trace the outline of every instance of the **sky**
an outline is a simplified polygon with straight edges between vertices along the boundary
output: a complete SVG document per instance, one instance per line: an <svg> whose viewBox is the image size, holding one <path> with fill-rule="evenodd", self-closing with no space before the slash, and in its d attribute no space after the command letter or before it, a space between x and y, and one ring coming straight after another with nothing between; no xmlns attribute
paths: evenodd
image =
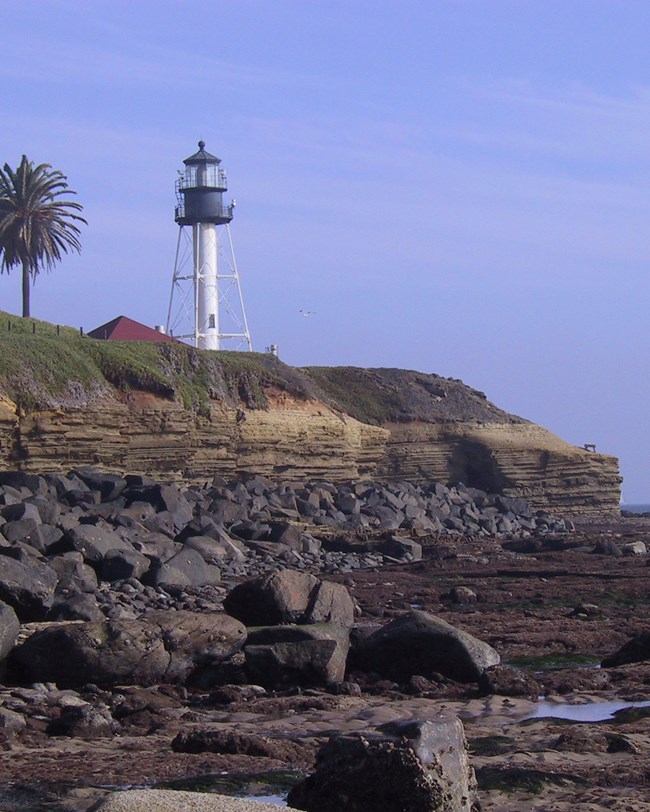
<svg viewBox="0 0 650 812"><path fill-rule="evenodd" d="M509 411L541 424L576 446L588 443L620 458L625 503L650 502L649 356L650 246L650 4L645 0L258 0L174 2L170 0L0 0L4 44L0 70L0 164L18 165L21 155L63 171L85 209L81 256L69 255L49 274L39 275L32 293L32 316L90 330L121 314L153 326L166 322L178 232L174 219L176 173L201 139L221 159L237 206L231 230L254 350L277 344L281 359L292 365L347 365L408 368L460 379ZM20 314L20 278L17 272L0 277L0 309Z"/></svg>

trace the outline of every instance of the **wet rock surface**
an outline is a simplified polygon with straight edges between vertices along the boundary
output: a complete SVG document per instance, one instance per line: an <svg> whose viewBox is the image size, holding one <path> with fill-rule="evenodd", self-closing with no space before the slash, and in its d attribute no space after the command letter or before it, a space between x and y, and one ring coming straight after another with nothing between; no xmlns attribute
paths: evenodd
<svg viewBox="0 0 650 812"><path fill-rule="evenodd" d="M258 477L241 484L216 482L199 489L162 489L142 478L103 478L86 471L66 477L23 477L1 485L7 505L35 504L41 521L18 510L0 526L0 579L3 560L36 567L36 596L24 601L30 584L17 591L0 616L5 657L0 695L0 743L10 757L0 760L0 809L44 809L46 796L67 810L86 810L112 786L149 785L178 778L310 768L310 755L333 735L381 733L386 723L433 721L441 712L460 715L464 723L483 810L558 809L650 809L645 777L650 773L650 716L645 709L586 727L553 719L530 719L535 694L585 703L614 698L649 700L650 660L595 667L628 644L644 653L650 614L647 592L647 554L610 554L650 538L650 521L633 519L560 533L525 529L499 537L481 533L352 527L379 486L330 490L325 484L280 486ZM430 665L393 670L393 655L364 662L361 653L375 634L420 614L437 619L495 651L502 663L485 660L468 676ZM269 605L261 601L263 628L247 627L223 611L238 587L244 595L249 578L266 584L283 572ZM218 582L209 568L205 584L156 583L162 564L191 550L220 573ZM180 735L188 741L221 741L220 749L176 750L171 743ZM313 510L340 511L339 524L314 523ZM403 499L413 493L403 485L381 486L384 495ZM20 808L8 796L21 790L39 793ZM451 498L452 491L430 486L430 496ZM29 532L19 539L15 523L30 520ZM253 755L255 735L271 741ZM78 527L102 528L106 533L69 532ZM43 567L53 574L44 590ZM144 675L145 664L155 661L156 669ZM100 541L121 541L108 550Z"/></svg>
<svg viewBox="0 0 650 812"><path fill-rule="evenodd" d="M367 737L360 734L334 736L318 751L314 773L292 789L288 797L288 804L310 812L333 812L344 809L354 812L372 812L380 808L386 812L400 812L404 809L414 812L479 812L474 771L469 765L463 727L459 719L440 715L435 721L419 722L395 722L382 725L380 731Z"/></svg>

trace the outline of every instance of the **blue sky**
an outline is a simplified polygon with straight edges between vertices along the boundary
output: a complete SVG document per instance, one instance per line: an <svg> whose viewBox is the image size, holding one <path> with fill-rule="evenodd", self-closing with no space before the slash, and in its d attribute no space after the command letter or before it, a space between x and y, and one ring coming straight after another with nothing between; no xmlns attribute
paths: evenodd
<svg viewBox="0 0 650 812"><path fill-rule="evenodd" d="M90 329L122 313L152 326L166 319L177 234L173 216L175 174L201 137L222 160L237 207L232 230L254 348L277 342L282 359L293 365L399 366L460 378L508 410L540 423L574 444L590 443L620 457L626 502L650 501L650 435L645 422L650 392L647 363L650 244L650 4L643 0L248 0L225 2L0 0L3 23L3 58L0 62L0 161L16 165L22 154L63 170L86 210L82 255L67 258L49 275L40 275L32 295L33 316ZM0 278L0 309L20 313L20 283L17 272Z"/></svg>

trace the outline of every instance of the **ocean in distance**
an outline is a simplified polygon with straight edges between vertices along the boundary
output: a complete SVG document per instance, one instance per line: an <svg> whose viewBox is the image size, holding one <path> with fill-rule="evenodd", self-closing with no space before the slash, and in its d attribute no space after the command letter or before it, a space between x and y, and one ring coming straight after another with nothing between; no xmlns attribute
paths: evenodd
<svg viewBox="0 0 650 812"><path fill-rule="evenodd" d="M622 503L621 506L621 510L629 511L635 513L650 513L650 504L630 504Z"/></svg>

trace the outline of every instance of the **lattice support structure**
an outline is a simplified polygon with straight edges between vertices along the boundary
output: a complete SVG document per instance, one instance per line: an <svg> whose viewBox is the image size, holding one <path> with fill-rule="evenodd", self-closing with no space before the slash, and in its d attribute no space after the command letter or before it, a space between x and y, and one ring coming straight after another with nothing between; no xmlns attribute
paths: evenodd
<svg viewBox="0 0 650 812"><path fill-rule="evenodd" d="M200 349L213 349L253 350L246 317L230 227L235 204L223 204L222 193L228 189L225 173L219 166L221 160L206 152L204 142L200 140L198 152L186 159L184 172L180 172L176 184L177 203L175 217L179 231L166 328L169 334Z"/></svg>

